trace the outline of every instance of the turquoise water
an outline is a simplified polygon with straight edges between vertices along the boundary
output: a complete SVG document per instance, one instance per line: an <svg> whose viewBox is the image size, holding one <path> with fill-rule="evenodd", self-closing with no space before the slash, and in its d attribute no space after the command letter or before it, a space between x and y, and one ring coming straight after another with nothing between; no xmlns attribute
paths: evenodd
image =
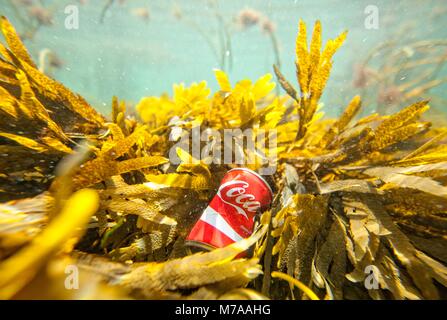
<svg viewBox="0 0 447 320"><path fill-rule="evenodd" d="M254 79L272 71L275 56L269 36L261 31L258 25L243 29L234 21L241 10L248 8L256 10L275 24L282 72L295 84L294 49L298 20L303 19L311 31L314 20L321 19L324 41L337 35L344 30L349 30L348 38L341 50L335 54L333 70L323 100L327 114L337 113L357 92L371 97L367 109L372 112L376 109L374 88L354 88L352 84L354 65L364 60L374 47L387 41L395 41L394 47L398 49L420 40L447 40L446 18L447 4L446 0L430 1L411 0L399 1L358 1L262 0L240 1L233 0L219 1L196 0L180 1L167 0L151 1L137 0L113 1L100 23L101 12L109 0L60 1L40 0L30 1L0 0L2 14L7 16L21 33L27 31L26 25L35 19L30 13L33 6L48 9L52 16L52 25L40 26L32 38L24 40L35 60L39 61L39 52L47 48L56 54L62 62L61 68L52 70L52 76L83 96L100 111L109 114L111 98L115 95L131 104L137 103L142 97L172 92L172 84L183 82L187 84L205 80L212 89L218 88L212 70L216 68L225 68L233 83L244 78ZM433 104L442 111L446 88L442 80L447 74L440 62L436 71L426 80L441 79L438 86L423 94L424 98L434 96ZM79 28L71 30L64 27L67 15L64 11L67 5L75 5L79 10ZM364 10L369 4L378 9L378 29L372 29L364 26L368 15ZM414 78L428 67L423 66L416 74L404 73L393 75L393 81L399 85ZM419 53L413 54L411 47L406 51L409 59L417 59ZM371 61L380 75L382 62ZM231 51L221 45L223 36L226 44L231 43ZM445 45L439 45L439 54L447 52ZM145 8L149 14L148 20L143 19L145 11L140 8ZM225 66L220 62L225 57Z"/></svg>

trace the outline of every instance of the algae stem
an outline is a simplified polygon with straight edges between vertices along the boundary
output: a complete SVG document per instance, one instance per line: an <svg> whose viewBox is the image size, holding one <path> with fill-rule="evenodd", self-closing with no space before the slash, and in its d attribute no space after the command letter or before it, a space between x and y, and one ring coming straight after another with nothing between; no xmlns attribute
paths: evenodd
<svg viewBox="0 0 447 320"><path fill-rule="evenodd" d="M274 32L269 32L269 33L272 44L273 50L274 50L275 60L275 64L279 71L281 68L281 64L279 48L278 42L276 36ZM278 84L276 87L276 93L279 97L280 92L280 88L279 83Z"/></svg>

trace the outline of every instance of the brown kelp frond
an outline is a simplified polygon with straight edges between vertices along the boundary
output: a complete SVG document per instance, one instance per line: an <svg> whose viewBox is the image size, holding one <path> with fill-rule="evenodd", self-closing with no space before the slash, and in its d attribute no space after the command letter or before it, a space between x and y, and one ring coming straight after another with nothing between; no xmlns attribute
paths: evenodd
<svg viewBox="0 0 447 320"><path fill-rule="evenodd" d="M297 113L299 117L299 125L297 134L295 140L299 140L305 136L307 128L314 117L320 99L329 77L332 66L332 58L335 53L343 43L348 33L344 32L334 39L328 41L323 50L321 50L322 44L321 36L322 30L320 21L316 21L313 31L309 49L308 50L306 24L300 19L299 26L299 31L296 40L296 58L295 62L297 79L300 87L300 97L297 97L296 90L286 81L284 77L276 67L275 72L283 89L297 102Z"/></svg>
<svg viewBox="0 0 447 320"><path fill-rule="evenodd" d="M137 265L128 273L118 277L117 283L132 290L138 290L140 294L146 297L179 297L180 293L174 294L173 290L197 288L203 286L216 286L213 290L217 294L222 294L227 290L246 285L252 279L261 273L260 267L256 258L248 259L243 258L237 259L233 259L239 254L246 250L264 235L267 230L267 226L265 226L257 232L256 232L249 238L233 244L225 248L217 249L207 253L200 253L162 263L152 263Z"/></svg>
<svg viewBox="0 0 447 320"><path fill-rule="evenodd" d="M36 66L32 60L26 48L23 44L16 32L14 28L7 19L6 17L2 16L0 19L1 28L2 34L3 34L12 53L18 58L26 62L33 67L36 68Z"/></svg>
<svg viewBox="0 0 447 320"><path fill-rule="evenodd" d="M392 115L373 114L359 119L362 103L360 96L353 97L339 117L332 119L322 118L320 101L332 66L332 58L346 38L346 32L322 45L322 25L317 20L308 44L305 22L300 21L296 45L296 69L299 89L295 89L275 65L274 71L281 86L292 99L271 93L275 86L269 73L254 81L246 79L234 83L222 70L214 70L219 90L213 94L205 82L174 85L173 94L143 98L136 107L138 119L128 115L125 102L112 98L112 117L108 123L80 97L38 71L10 24L4 18L1 25L9 47L0 45L0 199L5 200L0 206L0 295L6 298L42 298L41 283L48 288L45 298L72 299L76 298L301 299L444 299L447 289L447 129L423 121L423 114L429 107L425 100L413 103ZM260 170L272 165L274 173L268 178L274 192L272 206L256 218L256 231L248 238L227 247L204 253L191 253L184 244L187 235L215 193L224 173L242 164L249 169ZM65 290L66 270L78 270L80 290ZM232 133L230 160L224 157L229 142L222 138L230 129ZM257 139L246 140L249 133ZM249 149L247 141L255 145Z"/></svg>
<svg viewBox="0 0 447 320"><path fill-rule="evenodd" d="M96 133L103 127L104 119L81 97L71 92L61 84L41 73L36 67L22 42L13 27L6 18L1 17L1 30L7 42L9 49L0 44L0 55L2 78L0 82L0 95L1 99L0 118L0 149L3 156L0 162L2 183L10 187L0 189L0 199L10 199L36 195L48 188L55 165L64 155L71 153L76 144L75 137L84 137L92 133Z"/></svg>

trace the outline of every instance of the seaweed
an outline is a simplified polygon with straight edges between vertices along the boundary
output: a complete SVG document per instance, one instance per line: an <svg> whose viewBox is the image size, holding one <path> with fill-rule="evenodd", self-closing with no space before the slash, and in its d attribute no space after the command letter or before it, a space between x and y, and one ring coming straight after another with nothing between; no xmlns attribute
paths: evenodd
<svg viewBox="0 0 447 320"><path fill-rule="evenodd" d="M447 128L433 126L420 118L429 107L428 100L418 101L391 115L374 114L359 119L362 102L360 96L353 97L339 118L323 118L320 100L331 70L333 57L346 38L346 32L322 46L322 25L316 21L309 45L307 39L306 24L300 20L296 46L297 90L276 66L274 71L287 96L278 96L272 93L275 86L270 73L253 82L246 79L233 84L223 70L214 70L220 90L212 94L205 82L174 86L173 96L144 97L136 107L139 119L129 116L125 103L113 97L111 118L109 122L81 97L38 70L11 24L3 17L0 25L8 46L0 45L0 198L4 203L0 204L0 298L46 298L69 299L96 298L297 299L445 299L447 283L446 250L447 222ZM184 248L185 237L212 197L226 170L239 165L210 161L176 145L183 139L189 141L197 128L221 133L228 129L275 130L277 143L273 150L264 147L271 136L261 137L257 153L236 141L236 152L255 158L248 168L260 170L270 152L275 154L277 170L270 179L275 193L272 207L259 215L253 235L227 247L204 253L190 253ZM65 290L67 268L79 268L79 290ZM366 284L370 267L377 269L377 287L372 289ZM211 135L202 147L222 146L222 142ZM170 150L174 150L180 162L172 164Z"/></svg>

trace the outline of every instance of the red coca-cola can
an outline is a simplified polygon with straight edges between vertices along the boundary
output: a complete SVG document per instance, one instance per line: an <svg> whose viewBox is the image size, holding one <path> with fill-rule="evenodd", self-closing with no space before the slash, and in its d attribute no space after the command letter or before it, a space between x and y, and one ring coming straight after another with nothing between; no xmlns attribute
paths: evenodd
<svg viewBox="0 0 447 320"><path fill-rule="evenodd" d="M185 244L191 246L207 250L224 247L228 245L248 237L252 234L254 226L254 219L257 213L269 207L272 201L273 193L269 185L262 176L251 170L244 168L238 168L230 170L226 173L215 196L202 214L199 220L194 226L186 239Z"/></svg>

